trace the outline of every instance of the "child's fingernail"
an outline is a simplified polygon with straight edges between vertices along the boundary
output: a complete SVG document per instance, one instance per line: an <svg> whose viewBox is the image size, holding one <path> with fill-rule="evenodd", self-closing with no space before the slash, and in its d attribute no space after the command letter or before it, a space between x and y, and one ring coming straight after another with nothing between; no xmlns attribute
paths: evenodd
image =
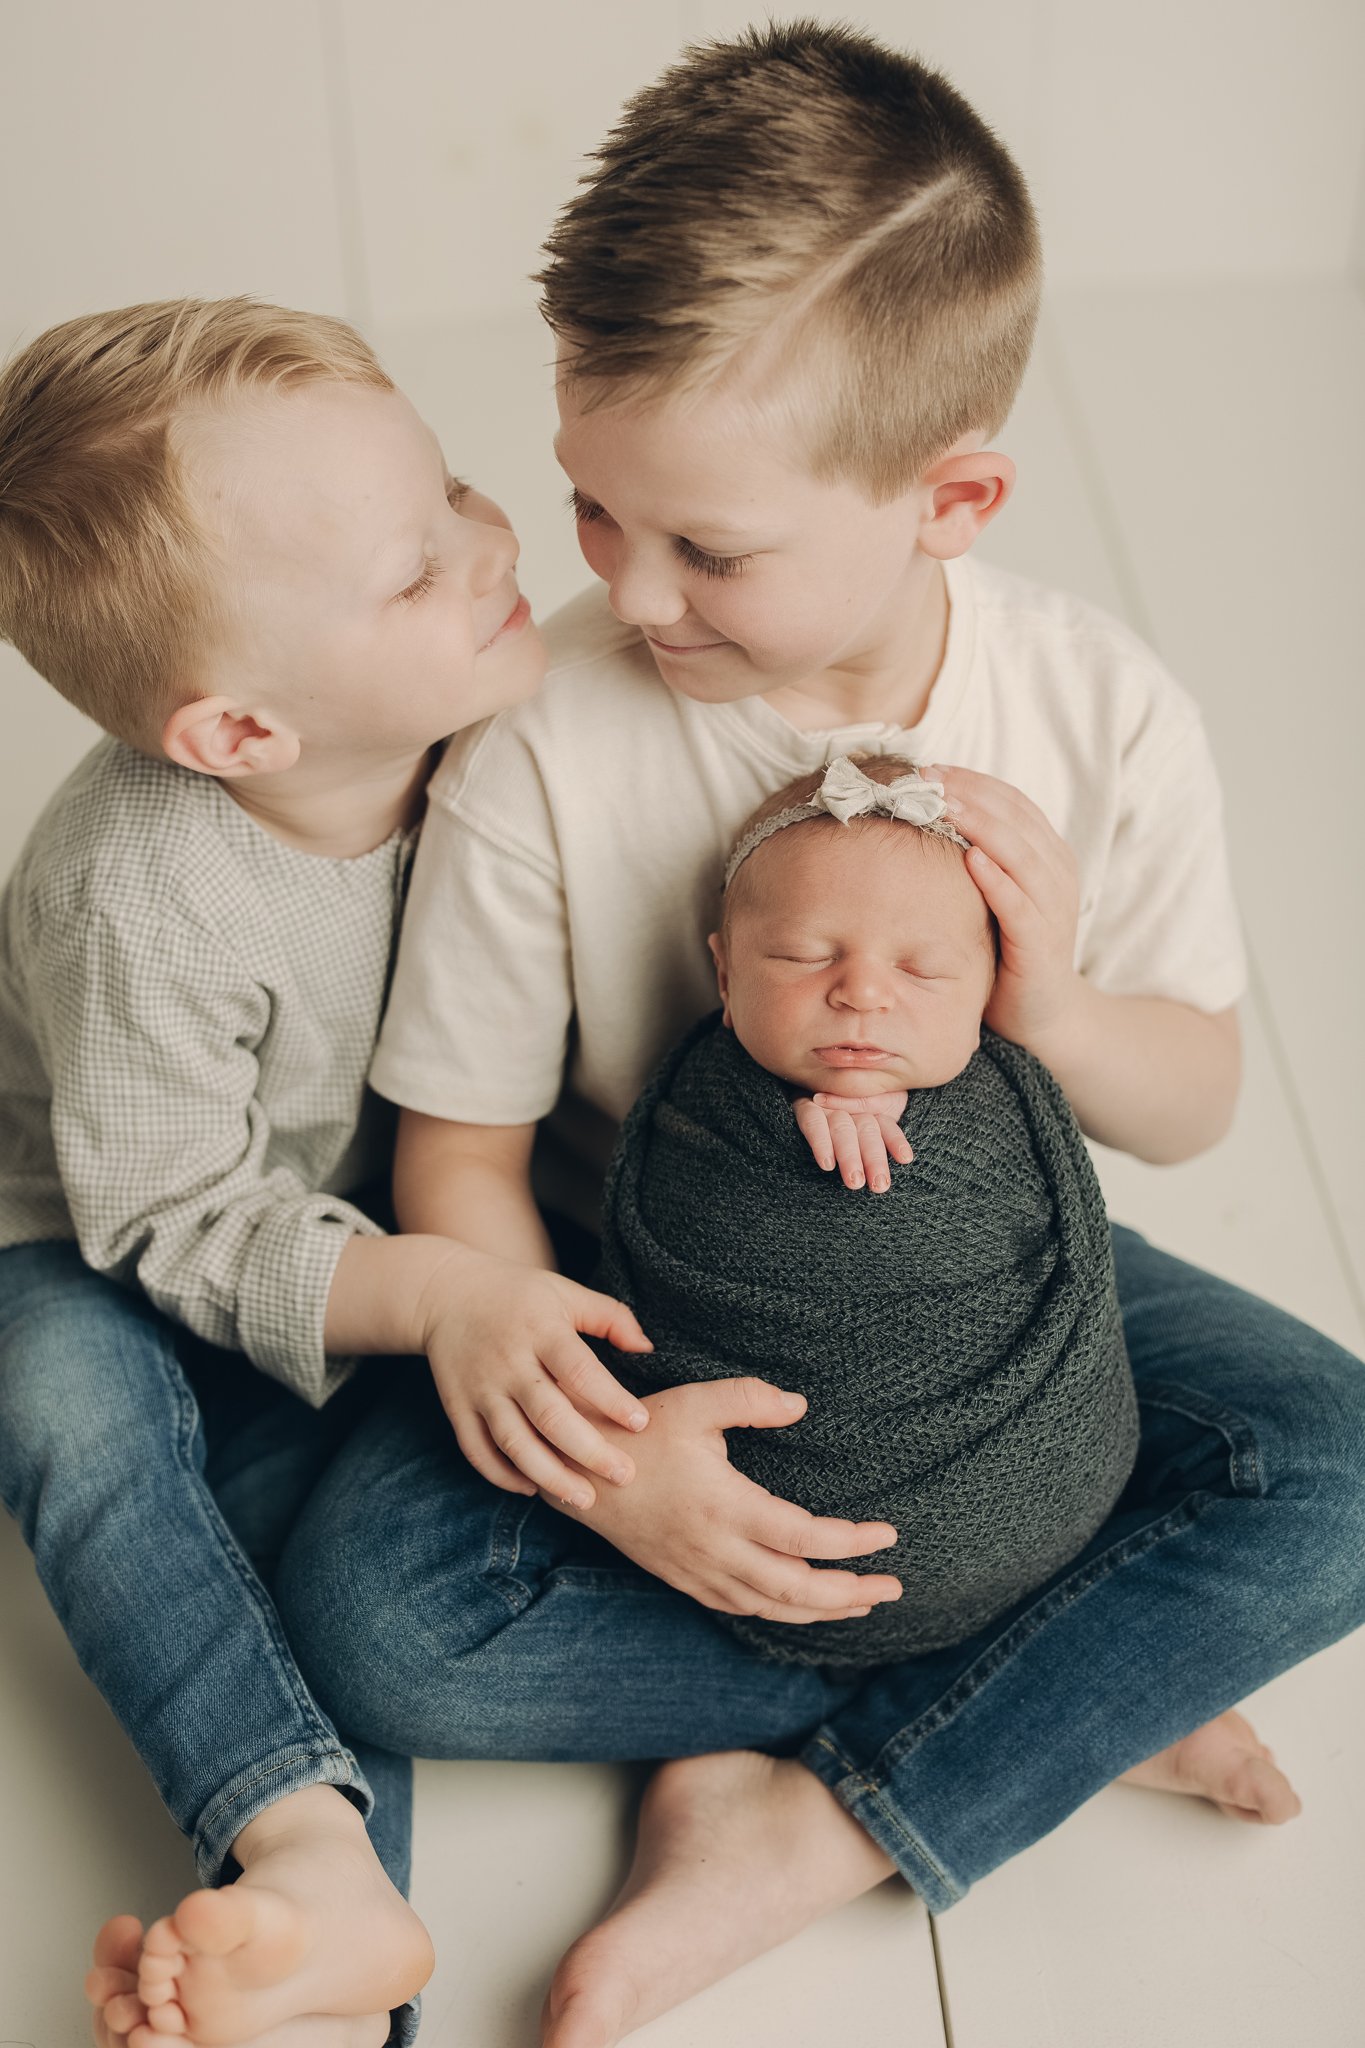
<svg viewBox="0 0 1365 2048"><path fill-rule="evenodd" d="M864 1180L862 1175L854 1175L849 1182L850 1187L857 1189L864 1187Z"/></svg>
<svg viewBox="0 0 1365 2048"><path fill-rule="evenodd" d="M619 1485L627 1484L631 1476L628 1469L622 1465L611 1469L608 1476L612 1484Z"/></svg>
<svg viewBox="0 0 1365 2048"><path fill-rule="evenodd" d="M593 1505L593 1497L587 1493L576 1493L571 1498L569 1504L581 1510L585 1510Z"/></svg>
<svg viewBox="0 0 1365 2048"><path fill-rule="evenodd" d="M875 1192L884 1192L888 1190L890 1185L890 1178L878 1176L871 1183L872 1190Z"/></svg>
<svg viewBox="0 0 1365 2048"><path fill-rule="evenodd" d="M871 1610L869 1607L860 1607L850 1611L849 1618L859 1618L868 1615Z"/></svg>
<svg viewBox="0 0 1365 2048"><path fill-rule="evenodd" d="M631 1415L629 1425L633 1431L641 1431L647 1426L649 1418L647 1411L641 1409L636 1411Z"/></svg>
<svg viewBox="0 0 1365 2048"><path fill-rule="evenodd" d="M804 1406L804 1397L796 1393L786 1392L782 1397L784 1404L789 1408L799 1408Z"/></svg>

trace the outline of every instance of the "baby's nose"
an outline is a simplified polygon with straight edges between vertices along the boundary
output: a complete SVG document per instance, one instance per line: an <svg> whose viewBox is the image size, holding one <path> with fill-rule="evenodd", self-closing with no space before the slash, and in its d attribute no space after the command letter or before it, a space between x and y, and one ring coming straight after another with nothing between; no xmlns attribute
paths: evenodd
<svg viewBox="0 0 1365 2048"><path fill-rule="evenodd" d="M861 1013L884 1010L891 1004L890 977L873 962L849 961L835 984L835 998L845 1006Z"/></svg>

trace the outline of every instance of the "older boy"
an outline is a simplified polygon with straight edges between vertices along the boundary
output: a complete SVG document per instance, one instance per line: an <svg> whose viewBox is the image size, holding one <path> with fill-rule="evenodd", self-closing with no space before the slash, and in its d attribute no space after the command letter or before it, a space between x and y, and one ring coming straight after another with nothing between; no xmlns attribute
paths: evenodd
<svg viewBox="0 0 1365 2048"><path fill-rule="evenodd" d="M695 51L632 105L552 237L544 303L561 344L559 457L573 482L584 553L608 588L575 603L556 629L557 670L543 698L456 746L438 777L375 1083L410 1109L398 1151L402 1219L531 1257L539 1234L527 1176L533 1121L549 1112L582 1199L604 1144L667 1043L712 1003L704 945L728 839L769 788L850 748L975 764L942 772L1002 945L987 1022L1052 1067L1088 1132L1156 1160L1184 1157L1222 1134L1236 1096L1242 957L1221 837L1218 786L1195 707L1132 636L1086 606L967 564L972 541L1009 495L1013 465L992 448L1028 354L1038 287L1038 242L1026 191L1006 153L943 79L854 35L805 24ZM1118 1774L1196 1794L1260 1822L1289 1819L1298 1801L1231 1703L1361 1620L1365 1379L1356 1360L1290 1319L1118 1230L1114 1249L1144 1431L1134 1480L1081 1558L965 1645L887 1668L857 1688L759 1663L659 1578L719 1610L810 1621L819 1574L796 1511L750 1489L724 1460L724 1427L781 1415L697 1385L657 1395L633 1486L581 1519L657 1577L630 1571L544 1506L499 1502L440 1451L419 1403L393 1405L322 1483L295 1541L285 1603L322 1694L374 1739L446 1754L674 1756L647 1796L634 1875L614 1913L570 1952L551 1987L545 2038L555 2048L606 2048L634 2025L897 1867L938 1912ZM385 1546L424 1562L410 1593L385 1563ZM508 1577L490 1584L493 1535Z"/></svg>
<svg viewBox="0 0 1365 2048"><path fill-rule="evenodd" d="M67 323L35 341L0 377L0 626L32 664L108 731L36 825L0 905L0 1486L81 1661L122 1721L194 1849L203 1890L146 1935L128 1918L105 1928L88 1985L100 2040L268 2040L305 2018L317 2048L361 2048L410 2035L431 1946L400 1892L407 1873L407 1765L367 1757L386 1797L370 1844L373 1788L300 1677L254 1559L269 1572L294 1506L368 1397L357 1354L422 1351L478 1421L464 1365L513 1360L542 1408L567 1410L569 1447L586 1427L552 1382L575 1370L628 1422L637 1404L618 1394L575 1331L635 1326L610 1303L546 1274L519 1276L440 1237L386 1237L362 1191L388 1172L386 1122L364 1085L434 742L538 688L544 657L513 575L518 546L498 508L450 477L436 441L357 335L337 321L239 300L138 306Z"/></svg>

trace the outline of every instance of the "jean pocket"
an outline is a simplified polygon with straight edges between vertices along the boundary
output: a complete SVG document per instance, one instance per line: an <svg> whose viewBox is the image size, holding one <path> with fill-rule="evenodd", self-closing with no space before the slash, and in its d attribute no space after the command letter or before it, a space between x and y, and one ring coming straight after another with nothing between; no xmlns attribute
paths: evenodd
<svg viewBox="0 0 1365 2048"><path fill-rule="evenodd" d="M1261 1497L1265 1492L1264 1466L1254 1432L1246 1418L1179 1382L1148 1382L1139 1388L1140 1438L1137 1459L1115 1511L1119 1515L1140 1507L1156 1514L1195 1497Z"/></svg>

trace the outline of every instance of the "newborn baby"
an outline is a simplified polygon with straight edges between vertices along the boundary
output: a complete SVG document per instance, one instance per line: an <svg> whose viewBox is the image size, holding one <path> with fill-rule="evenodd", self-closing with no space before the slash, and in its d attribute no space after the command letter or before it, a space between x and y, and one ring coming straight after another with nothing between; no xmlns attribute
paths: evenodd
<svg viewBox="0 0 1365 2048"><path fill-rule="evenodd" d="M942 793L901 760L840 761L769 798L742 831L727 868L721 928L711 939L723 1005L663 1061L625 1123L604 1192L602 1288L631 1304L656 1345L648 1358L611 1353L612 1368L642 1394L685 1381L753 1374L807 1395L807 1414L789 1429L732 1432L730 1459L757 1483L818 1513L892 1522L899 1540L868 1566L901 1577L904 1597L852 1620L801 1627L722 1616L753 1647L786 1660L856 1669L964 1640L1079 1552L1113 1507L1137 1451L1136 1401L1122 1336L1104 1204L1078 1126L1056 1082L1034 1057L981 1026L996 967L994 927L943 810ZM794 1120L793 1095L909 1091L902 1126L915 1151L883 1195L856 1194L818 1168Z"/></svg>

